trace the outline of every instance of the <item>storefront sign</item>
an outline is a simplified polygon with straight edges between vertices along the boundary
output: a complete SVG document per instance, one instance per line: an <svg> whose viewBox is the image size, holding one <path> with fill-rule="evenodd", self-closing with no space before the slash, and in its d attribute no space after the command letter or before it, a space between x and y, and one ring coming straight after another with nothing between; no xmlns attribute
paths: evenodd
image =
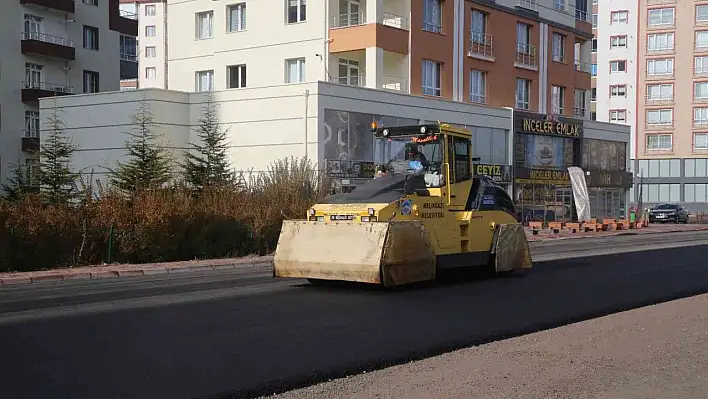
<svg viewBox="0 0 708 399"><path fill-rule="evenodd" d="M568 171L555 169L548 170L540 169L518 168L516 170L516 183L525 184L523 183L532 184L545 184L568 185L570 184L570 179Z"/></svg>
<svg viewBox="0 0 708 399"><path fill-rule="evenodd" d="M519 113L515 117L516 132L536 134L541 134L565 137L574 138L581 138L583 131L582 121L572 122L567 120L569 118L557 117L550 118L541 114Z"/></svg>
<svg viewBox="0 0 708 399"><path fill-rule="evenodd" d="M588 187L608 187L629 188L632 186L633 176L632 172L621 172L619 171L613 172L589 171L589 176L586 172L586 183Z"/></svg>
<svg viewBox="0 0 708 399"><path fill-rule="evenodd" d="M356 179L366 179L373 178L375 173L375 166L374 162L339 160L325 160L325 169L327 177L333 178Z"/></svg>
<svg viewBox="0 0 708 399"><path fill-rule="evenodd" d="M511 165L481 164L474 164L474 175L477 176L485 175L490 177L494 180L498 182L511 182Z"/></svg>

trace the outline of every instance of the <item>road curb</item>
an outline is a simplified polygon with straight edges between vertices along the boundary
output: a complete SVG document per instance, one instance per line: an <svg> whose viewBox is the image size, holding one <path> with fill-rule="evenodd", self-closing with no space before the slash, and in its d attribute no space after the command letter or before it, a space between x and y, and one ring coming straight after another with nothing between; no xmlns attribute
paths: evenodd
<svg viewBox="0 0 708 399"><path fill-rule="evenodd" d="M182 262L113 265L84 267L73 269L65 269L29 272L5 273L0 273L0 287L24 284L37 284L43 282L70 281L83 280L125 278L157 275L174 274L218 270L225 270L250 267L266 267L272 265L272 256L262 256L264 257L220 259Z"/></svg>
<svg viewBox="0 0 708 399"><path fill-rule="evenodd" d="M649 235L650 234L664 234L686 232L696 232L708 230L708 227L704 227L693 229L652 230L651 228L644 227L633 231L615 231L607 234L593 235L577 235L558 237L551 237L535 239L532 237L528 237L530 242L542 242L573 239L592 238L624 236Z"/></svg>

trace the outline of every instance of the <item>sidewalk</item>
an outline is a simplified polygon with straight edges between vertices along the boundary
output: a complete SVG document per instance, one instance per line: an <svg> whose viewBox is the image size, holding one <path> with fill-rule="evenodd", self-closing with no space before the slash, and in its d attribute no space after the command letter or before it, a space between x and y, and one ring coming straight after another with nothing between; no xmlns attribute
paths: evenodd
<svg viewBox="0 0 708 399"><path fill-rule="evenodd" d="M218 259L175 262L136 264L99 265L74 268L66 268L43 271L8 273L0 273L0 286L35 283L45 281L53 281L115 278L203 271L250 267L268 267L272 264L273 256L254 256L239 258ZM661 225L653 224L649 227L633 230L626 230L598 232L585 232L571 233L567 231L560 231L557 235L550 230L541 230L535 237L528 229L526 233L529 242L570 239L605 236L612 236L634 234L652 234L687 231L701 231L708 230L708 224L668 225Z"/></svg>
<svg viewBox="0 0 708 399"><path fill-rule="evenodd" d="M649 227L645 227L638 229L630 229L592 232L580 232L572 233L566 230L561 230L557 235L550 229L539 230L538 235L533 235L530 229L526 229L527 238L529 242L567 239L587 238L588 237L600 237L624 235L632 235L653 234L677 232L692 231L704 231L708 230L708 224L688 224L684 225L678 224L650 224Z"/></svg>

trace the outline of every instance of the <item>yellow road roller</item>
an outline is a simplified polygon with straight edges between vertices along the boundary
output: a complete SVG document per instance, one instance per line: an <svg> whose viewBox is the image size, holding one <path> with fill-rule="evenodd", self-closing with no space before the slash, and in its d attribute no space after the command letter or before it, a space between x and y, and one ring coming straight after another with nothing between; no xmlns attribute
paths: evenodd
<svg viewBox="0 0 708 399"><path fill-rule="evenodd" d="M433 280L439 271L450 268L471 267L487 267L499 274L532 267L528 242L522 225L518 221L514 204L507 192L491 178L473 174L471 132L445 124L434 123L406 126L386 127L371 125L378 148L386 149L388 161L377 166L375 177L350 192L331 195L313 205L307 212L305 220L284 220L274 258L274 277L305 278L314 283L330 280L370 283L388 287Z"/></svg>

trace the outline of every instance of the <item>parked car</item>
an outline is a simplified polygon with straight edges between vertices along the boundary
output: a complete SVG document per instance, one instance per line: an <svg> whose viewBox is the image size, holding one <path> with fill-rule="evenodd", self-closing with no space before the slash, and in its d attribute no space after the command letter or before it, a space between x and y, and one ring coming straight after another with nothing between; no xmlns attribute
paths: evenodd
<svg viewBox="0 0 708 399"><path fill-rule="evenodd" d="M682 205L674 204L660 204L649 210L649 223L662 223L667 222L682 223L687 224L689 219L689 214Z"/></svg>

